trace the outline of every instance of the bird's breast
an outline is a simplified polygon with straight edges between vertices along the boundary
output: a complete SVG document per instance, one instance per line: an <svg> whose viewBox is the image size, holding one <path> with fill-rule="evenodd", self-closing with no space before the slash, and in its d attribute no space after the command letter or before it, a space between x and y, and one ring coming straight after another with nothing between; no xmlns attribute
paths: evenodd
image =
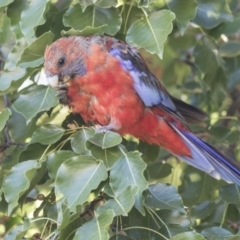
<svg viewBox="0 0 240 240"><path fill-rule="evenodd" d="M68 94L73 112L81 114L85 121L92 122L102 125L108 125L112 119L117 119L121 126L130 127L143 115L144 109L144 105L134 89L133 85L133 81L130 75L121 66L119 60L104 52L92 55L87 60L87 73L83 76L77 76L69 83Z"/></svg>

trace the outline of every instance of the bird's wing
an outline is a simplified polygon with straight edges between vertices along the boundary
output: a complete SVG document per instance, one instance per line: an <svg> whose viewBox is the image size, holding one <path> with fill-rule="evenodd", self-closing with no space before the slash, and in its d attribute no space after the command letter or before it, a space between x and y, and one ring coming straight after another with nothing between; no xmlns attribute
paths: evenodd
<svg viewBox="0 0 240 240"><path fill-rule="evenodd" d="M184 102L172 96L170 96L177 109L181 114L183 116L187 123L195 124L201 126L206 126L206 120L208 119L208 115L203 111L199 109L198 108Z"/></svg>
<svg viewBox="0 0 240 240"><path fill-rule="evenodd" d="M134 83L133 84L136 91L141 99L147 107L151 107L156 106L174 115L183 122L185 122L185 113L187 113L186 117L188 117L189 122L202 122L206 115L202 112L203 117L199 119L199 115L202 111L196 111L196 118L193 111L192 114L192 119L188 116L190 111L197 109L187 104L178 104L183 102L172 97L170 95L155 76L151 72L143 59L136 49L133 48L121 41L108 37L107 38L106 42L108 52L119 60L120 63L124 70L128 71L132 78ZM181 106L181 109L177 109L178 105Z"/></svg>

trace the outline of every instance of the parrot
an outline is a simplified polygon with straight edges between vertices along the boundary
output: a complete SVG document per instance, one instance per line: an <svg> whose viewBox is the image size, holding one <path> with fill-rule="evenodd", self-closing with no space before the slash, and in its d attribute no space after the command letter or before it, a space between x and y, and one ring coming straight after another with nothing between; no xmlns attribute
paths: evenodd
<svg viewBox="0 0 240 240"><path fill-rule="evenodd" d="M150 70L137 49L120 40L110 36L77 36L61 37L46 48L44 55L44 69L50 85L57 90L59 99L62 104L68 105L73 113L80 114L84 121L95 125L97 133L113 131L123 135L128 134L150 144L161 146L180 159L217 179L222 179L229 183L234 183L240 186L240 166L238 162L226 156L209 144L196 136L188 127L186 123L199 123L206 117L202 111L170 95L161 83Z"/></svg>

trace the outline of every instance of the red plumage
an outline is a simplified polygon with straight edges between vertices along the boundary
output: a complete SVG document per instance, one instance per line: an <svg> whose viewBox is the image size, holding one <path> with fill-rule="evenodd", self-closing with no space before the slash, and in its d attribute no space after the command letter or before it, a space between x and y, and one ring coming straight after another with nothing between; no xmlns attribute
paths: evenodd
<svg viewBox="0 0 240 240"><path fill-rule="evenodd" d="M238 182L239 176L238 170L228 166L225 157L218 152L212 153L212 148L207 144L194 136L185 125L184 119L174 104L174 99L169 96L167 92L160 83L149 70L141 57L136 50L125 44L113 38L107 37L94 36L92 37L72 37L60 39L47 48L45 54L45 69L48 76L57 75L59 79L58 84L58 88L60 91L60 98L69 105L74 113L79 113L85 121L100 125L100 131L112 130L121 134L130 134L138 138L151 144L156 144L165 148L174 154L182 158L189 163L207 172L217 178L221 177L228 181L233 181ZM227 177L218 169L219 166L226 169Z"/></svg>
<svg viewBox="0 0 240 240"><path fill-rule="evenodd" d="M131 77L128 72L122 69L117 59L106 52L102 52L98 45L93 44L90 48L90 57L87 58L86 63L86 74L73 79L68 85L68 96L70 100L70 105L73 112L80 113L83 118L86 122L92 122L104 126L108 125L113 118L116 119L116 124L122 127L116 131L123 135L126 134L130 134L138 138L151 144L156 144L162 146L177 155L190 155L190 151L185 145L182 140L173 129L168 126L164 121L160 121L157 116L160 115L167 115L167 113L155 108L145 108L143 103L137 94L133 87L133 82ZM175 121L174 117L172 116L172 121Z"/></svg>

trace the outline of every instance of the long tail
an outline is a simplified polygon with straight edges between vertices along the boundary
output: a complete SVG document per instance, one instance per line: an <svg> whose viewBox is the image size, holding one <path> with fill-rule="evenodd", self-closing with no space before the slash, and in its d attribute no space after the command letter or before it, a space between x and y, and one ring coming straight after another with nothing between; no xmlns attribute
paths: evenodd
<svg viewBox="0 0 240 240"><path fill-rule="evenodd" d="M189 164L197 168L206 172L212 176L217 179L222 179L229 183L233 182L240 186L240 164L237 162L225 156L212 146L200 139L191 132L182 131L178 129L173 125L172 126L174 129L182 138L191 151L192 155L192 159L184 156L177 156Z"/></svg>

